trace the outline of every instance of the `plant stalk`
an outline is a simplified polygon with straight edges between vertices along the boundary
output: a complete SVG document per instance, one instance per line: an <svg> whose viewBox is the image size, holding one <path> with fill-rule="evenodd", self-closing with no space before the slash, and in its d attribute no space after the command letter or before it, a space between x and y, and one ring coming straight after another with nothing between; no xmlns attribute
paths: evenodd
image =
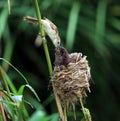
<svg viewBox="0 0 120 121"><path fill-rule="evenodd" d="M45 33L41 22L41 15L40 10L38 5L38 1L37 0L33 0L36 12L36 15L38 20L39 30L41 34L42 37L45 37Z"/></svg>
<svg viewBox="0 0 120 121"><path fill-rule="evenodd" d="M4 74L2 67L0 65L0 75L2 79L5 86L7 92L9 96L10 98L11 96L11 94L6 80Z"/></svg>
<svg viewBox="0 0 120 121"><path fill-rule="evenodd" d="M44 50L46 58L49 71L50 76L51 78L53 73L52 70L52 66L49 53L46 39L45 38L45 33L43 27L41 23L41 16L38 4L38 1L37 0L33 0L36 12L37 19L38 19L39 33L41 34L43 43ZM64 121L64 117L61 104L59 97L56 93L56 90L53 82L52 81L53 90L55 97L56 102L59 114L62 121Z"/></svg>
<svg viewBox="0 0 120 121"><path fill-rule="evenodd" d="M80 98L80 102L82 109L83 114L85 119L85 121L87 121L85 112L84 107L82 100L82 98Z"/></svg>

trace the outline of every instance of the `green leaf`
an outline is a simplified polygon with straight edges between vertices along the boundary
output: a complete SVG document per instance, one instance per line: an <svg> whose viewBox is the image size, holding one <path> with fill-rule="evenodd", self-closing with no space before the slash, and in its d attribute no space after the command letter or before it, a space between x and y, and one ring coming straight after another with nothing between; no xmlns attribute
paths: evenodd
<svg viewBox="0 0 120 121"><path fill-rule="evenodd" d="M116 18L112 17L110 17L110 19L108 21L111 25L119 31L120 31L120 20Z"/></svg>
<svg viewBox="0 0 120 121"><path fill-rule="evenodd" d="M11 118L13 116L14 112L14 107L15 106L11 105L11 101L9 100L10 101L4 100L2 100L4 99L0 97L0 102L2 102L6 110L6 111L10 116Z"/></svg>
<svg viewBox="0 0 120 121"><path fill-rule="evenodd" d="M19 88L18 93L18 95L23 95L23 92L26 86L29 90L30 89L31 92L35 95L39 102L40 100L37 94L33 88L31 87L33 86L31 86L27 84L28 85L23 85Z"/></svg>
<svg viewBox="0 0 120 121"><path fill-rule="evenodd" d="M5 4L3 5L5 5L3 10L2 11L0 15L0 41L2 36L2 35L6 27L5 27L7 22L8 12Z"/></svg>
<svg viewBox="0 0 120 121"><path fill-rule="evenodd" d="M0 58L0 60L1 60L5 62L11 66L14 70L18 72L25 81L28 85L28 81L25 77L17 68L13 66L10 62L3 58Z"/></svg>
<svg viewBox="0 0 120 121"><path fill-rule="evenodd" d="M68 50L72 50L74 42L76 30L77 23L79 15L80 8L81 6L80 2L76 1L73 3L73 4L70 14L69 19L67 31L66 42L66 47Z"/></svg>
<svg viewBox="0 0 120 121"><path fill-rule="evenodd" d="M47 121L46 117L44 112L40 110L36 111L27 121Z"/></svg>
<svg viewBox="0 0 120 121"><path fill-rule="evenodd" d="M10 62L14 48L15 43L15 39L11 37L9 27L7 23L6 28L5 36L3 38L5 41L5 47L4 51L3 58L9 61ZM8 64L3 61L2 64L3 69L6 71L8 70L9 66L9 64Z"/></svg>
<svg viewBox="0 0 120 121"><path fill-rule="evenodd" d="M89 109L85 108L84 107L85 117L81 119L83 120L80 121L92 121Z"/></svg>
<svg viewBox="0 0 120 121"><path fill-rule="evenodd" d="M17 94L17 90L13 83L12 82L12 81L6 73L5 72L5 76L8 84L11 90L14 94Z"/></svg>
<svg viewBox="0 0 120 121"><path fill-rule="evenodd" d="M23 95L23 92L26 85L24 85L20 86L20 87L17 94L19 95Z"/></svg>
<svg viewBox="0 0 120 121"><path fill-rule="evenodd" d="M27 84L26 87L27 87L32 91L30 92L34 92L33 93L36 97L38 100L39 102L40 100L37 94L33 88L31 88L33 87Z"/></svg>
<svg viewBox="0 0 120 121"><path fill-rule="evenodd" d="M103 52L106 51L107 48L105 47L104 43L103 39L104 41L104 37L106 33L105 28L106 30L105 26L106 28L105 23L106 25L106 18L107 6L107 2L103 1L105 0L100 0L98 3L97 11L96 18L96 32L94 37L95 37L92 41L94 45L95 48L101 53L102 50Z"/></svg>
<svg viewBox="0 0 120 121"><path fill-rule="evenodd" d="M43 103L44 108L45 107L49 104L54 100L54 95L52 93Z"/></svg>
<svg viewBox="0 0 120 121"><path fill-rule="evenodd" d="M58 113L54 113L56 114L53 114L47 117L47 121L58 121L59 120L59 116Z"/></svg>

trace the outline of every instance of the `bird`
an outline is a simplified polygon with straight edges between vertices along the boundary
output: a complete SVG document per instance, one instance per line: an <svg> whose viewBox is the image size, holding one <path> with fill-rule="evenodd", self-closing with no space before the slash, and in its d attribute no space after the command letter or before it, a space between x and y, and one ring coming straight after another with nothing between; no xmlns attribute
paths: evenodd
<svg viewBox="0 0 120 121"><path fill-rule="evenodd" d="M69 53L68 53L66 49L60 46L58 47L56 47L55 50L55 66L57 66L64 65L66 68L67 66L70 61Z"/></svg>
<svg viewBox="0 0 120 121"><path fill-rule="evenodd" d="M60 46L61 40L60 39L58 30L55 24L48 19L44 17L44 19L41 19L41 23L46 34L48 35L52 42L55 47L56 47ZM38 19L28 16L26 16L25 18L24 16L24 21L27 21L28 22L37 24L38 23ZM36 42L35 43L39 45L37 46L41 45L41 42L38 41L42 41L40 39L36 39ZM38 37L40 38L39 35Z"/></svg>
<svg viewBox="0 0 120 121"><path fill-rule="evenodd" d="M48 19L44 17L45 18L41 20L42 24L46 34L49 36L55 47L56 47L60 46L60 42L61 40L60 39L58 30L55 24Z"/></svg>
<svg viewBox="0 0 120 121"><path fill-rule="evenodd" d="M69 54L67 50L68 49L63 48L65 47L58 46L60 47L56 47L55 50L55 66L59 66L62 65L66 67L68 67L66 66L70 63L75 63L79 61L82 56L82 54L80 53L75 53L77 52Z"/></svg>

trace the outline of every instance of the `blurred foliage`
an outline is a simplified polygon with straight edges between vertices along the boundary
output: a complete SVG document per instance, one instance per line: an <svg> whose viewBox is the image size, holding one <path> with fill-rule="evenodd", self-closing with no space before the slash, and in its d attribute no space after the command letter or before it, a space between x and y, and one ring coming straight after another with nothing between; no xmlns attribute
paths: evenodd
<svg viewBox="0 0 120 121"><path fill-rule="evenodd" d="M85 107L89 108L94 121L120 121L120 87L119 89L120 81L120 66L120 59L119 55L120 51L120 0L63 0L40 0L39 3L42 15L42 17L47 17L57 25L61 38L62 46L66 47L70 52L81 52L85 55L87 55L91 69L92 76L91 87L91 92L88 96L85 103ZM32 116L37 116L41 115L43 118L43 120L47 120L44 112L51 114L53 121L54 121L53 116L57 117L53 113L57 112L51 86L49 82L50 78L49 77L48 70L44 53L42 45L40 48L34 47L34 41L38 33L38 26L23 22L23 17L28 15L35 17L35 12L34 7L32 1L11 0L11 13L12 14L8 15L7 5L7 1L1 0L0 3L0 56L8 60L24 74L29 81L32 86L37 92L41 100L41 104L46 109L42 113L40 109L38 112L28 106L29 112ZM0 63L17 88L18 89L21 84L23 84L22 78L11 68L5 63L1 61ZM53 66L54 64L54 47L51 43L50 39L47 37L50 54ZM30 95L29 89L26 93L26 97L34 104L36 108L41 105L31 96ZM80 120L81 115L80 106L78 103L76 109L77 120ZM74 115L73 114L69 112L69 117L72 121L71 117Z"/></svg>

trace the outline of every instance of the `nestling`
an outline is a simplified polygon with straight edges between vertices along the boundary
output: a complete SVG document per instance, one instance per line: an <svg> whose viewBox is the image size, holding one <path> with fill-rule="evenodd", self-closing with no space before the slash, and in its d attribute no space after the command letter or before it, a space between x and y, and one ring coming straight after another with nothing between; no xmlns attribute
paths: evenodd
<svg viewBox="0 0 120 121"><path fill-rule="evenodd" d="M81 53L77 54L79 53L75 53L69 54L66 49L60 46L58 47L56 47L55 50L55 65L63 65L67 67L67 66L70 62L74 63L78 61L79 58L76 58L79 56L76 56L80 54L81 56Z"/></svg>

